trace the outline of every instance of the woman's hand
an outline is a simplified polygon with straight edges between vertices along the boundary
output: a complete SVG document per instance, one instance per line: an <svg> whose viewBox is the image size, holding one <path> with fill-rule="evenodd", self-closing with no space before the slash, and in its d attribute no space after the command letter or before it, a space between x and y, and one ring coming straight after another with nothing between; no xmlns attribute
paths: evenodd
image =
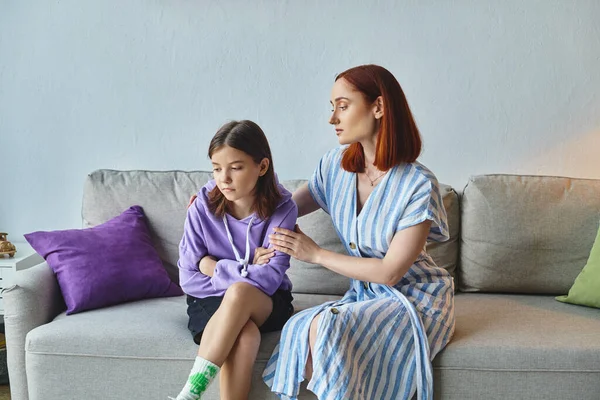
<svg viewBox="0 0 600 400"><path fill-rule="evenodd" d="M275 250L274 248L268 248L258 247L255 251L253 262L253 264L258 265L263 265L268 263L270 259L274 256Z"/></svg>
<svg viewBox="0 0 600 400"><path fill-rule="evenodd" d="M294 231L282 228L274 228L275 234L269 235L269 239L274 249L285 253L298 260L310 263L318 263L318 258L319 254L322 249L309 237L301 231L297 224Z"/></svg>
<svg viewBox="0 0 600 400"><path fill-rule="evenodd" d="M197 194L196 196L195 194L191 196L188 204L187 207L188 209L191 206L197 197Z"/></svg>
<svg viewBox="0 0 600 400"><path fill-rule="evenodd" d="M204 256L199 263L199 268L200 272L206 275L211 277L213 276L215 267L216 267L217 261L214 257L210 256Z"/></svg>

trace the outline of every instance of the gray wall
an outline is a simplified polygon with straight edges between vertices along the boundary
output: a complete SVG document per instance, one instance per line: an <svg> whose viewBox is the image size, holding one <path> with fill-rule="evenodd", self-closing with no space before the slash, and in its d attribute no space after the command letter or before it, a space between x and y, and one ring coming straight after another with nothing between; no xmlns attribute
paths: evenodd
<svg viewBox="0 0 600 400"><path fill-rule="evenodd" d="M99 168L126 169L208 169L207 143L218 127L229 119L251 118L262 125L270 140L281 179L308 177L323 153L338 143L328 123L330 88L336 73L362 63L378 63L390 69L402 84L423 135L425 147L421 159L439 178L461 190L470 175L499 172L600 178L600 0L457 0L373 1L355 0L299 1L63 0L0 0L0 153L2 169L0 184L0 231L9 231L13 240L32 230L80 227L81 186L87 173Z"/></svg>

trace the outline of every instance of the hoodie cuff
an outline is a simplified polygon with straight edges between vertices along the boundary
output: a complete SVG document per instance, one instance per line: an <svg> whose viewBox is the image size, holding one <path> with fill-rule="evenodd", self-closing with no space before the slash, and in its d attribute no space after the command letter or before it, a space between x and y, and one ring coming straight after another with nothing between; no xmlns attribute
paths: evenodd
<svg viewBox="0 0 600 400"><path fill-rule="evenodd" d="M236 282L242 279L240 272L241 270L241 264L236 260L222 259L217 262L214 271L213 276L211 280L216 291L217 290L226 290L231 284Z"/></svg>

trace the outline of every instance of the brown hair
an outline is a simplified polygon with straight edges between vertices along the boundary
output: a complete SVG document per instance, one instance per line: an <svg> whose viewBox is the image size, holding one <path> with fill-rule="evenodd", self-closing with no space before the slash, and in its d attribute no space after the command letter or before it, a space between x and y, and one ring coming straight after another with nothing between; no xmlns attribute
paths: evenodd
<svg viewBox="0 0 600 400"><path fill-rule="evenodd" d="M269 218L274 212L282 197L277 186L270 147L267 139L261 128L254 122L247 120L232 121L225 124L219 129L210 142L208 153L209 159L220 148L225 145L241 151L249 155L257 165L266 157L269 161L269 165L265 174L258 179L255 190L255 199L253 210L263 220ZM230 203L221 192L217 186L208 195L208 203L209 209L214 215L221 217L230 210Z"/></svg>
<svg viewBox="0 0 600 400"><path fill-rule="evenodd" d="M363 95L367 102L372 103L380 96L382 97L384 114L382 118L377 140L374 164L379 170L386 171L396 165L403 163L413 163L421 153L421 138L404 93L400 85L393 75L386 69L380 66L371 64L354 67L339 74L335 80L344 79ZM365 159L363 147L360 143L353 143L345 150L342 160L342 167L346 170L352 172L363 172L365 167Z"/></svg>

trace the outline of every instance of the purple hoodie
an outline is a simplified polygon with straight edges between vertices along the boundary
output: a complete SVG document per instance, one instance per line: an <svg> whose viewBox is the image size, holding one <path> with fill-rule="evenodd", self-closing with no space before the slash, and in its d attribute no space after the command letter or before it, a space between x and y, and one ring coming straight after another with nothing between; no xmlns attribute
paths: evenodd
<svg viewBox="0 0 600 400"><path fill-rule="evenodd" d="M298 211L289 191L279 184L278 185L282 198L270 218L263 220L254 213L240 221L226 213L227 226L238 254L236 254L230 242L225 221L211 213L208 207L208 193L217 185L212 179L199 192L195 201L188 209L184 229L184 234L179 246L179 259L178 263L180 284L186 294L199 298L214 296L223 296L227 288L235 282L246 282L260 289L268 295L272 295L278 289L291 290L292 286L291 282L285 273L290 265L290 255L277 251L266 265L252 265L255 248L260 247L269 247L268 235L273 233L273 228L280 227L293 230L296 223ZM206 255L214 256L218 261L212 278L199 271L199 262ZM247 243L249 247L249 261L245 269L243 264ZM250 224L250 231L246 236Z"/></svg>

